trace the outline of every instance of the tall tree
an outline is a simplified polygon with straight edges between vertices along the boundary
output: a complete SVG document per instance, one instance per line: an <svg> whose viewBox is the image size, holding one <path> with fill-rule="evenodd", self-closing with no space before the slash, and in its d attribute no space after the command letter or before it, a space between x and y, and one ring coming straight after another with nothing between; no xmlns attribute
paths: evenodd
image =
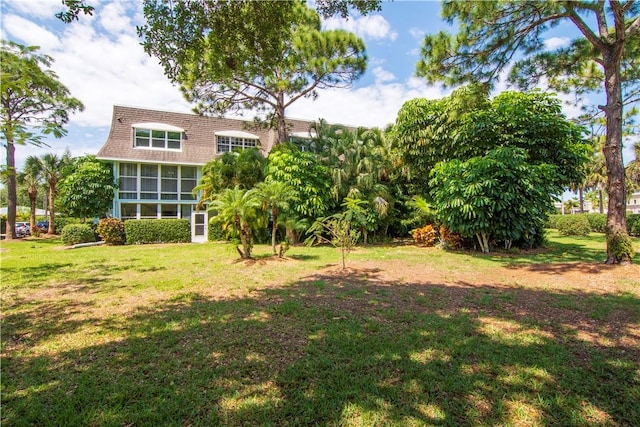
<svg viewBox="0 0 640 427"><path fill-rule="evenodd" d="M49 134L59 139L67 133L63 126L68 122L70 114L76 111L82 111L84 107L80 101L70 96L69 90L59 81L55 73L49 69L52 62L51 57L37 53L37 47L27 47L11 42L3 41L0 50L0 80L2 84L0 88L0 118L1 122L0 137L2 145L6 147L6 159L7 163L6 178L8 193L8 209L6 233L7 238L15 238L15 222L17 197L16 192L15 145L25 145L46 146L43 138Z"/></svg>
<svg viewBox="0 0 640 427"><path fill-rule="evenodd" d="M289 208L291 203L295 197L295 193L291 187L285 182L269 180L258 184L256 188L259 197L262 202L262 210L270 212L272 223L272 249L274 256L276 253L276 237L279 223L278 221L281 213Z"/></svg>
<svg viewBox="0 0 640 427"><path fill-rule="evenodd" d="M601 106L606 118L606 140L604 148L608 177L607 184L609 197L607 226L608 230L607 263L630 262L630 257L617 255L611 243L628 239L625 212L625 181L622 153L623 86L627 88L627 93L637 93L639 79L637 59L640 51L638 36L640 29L640 3L632 0L621 2L617 0L587 1L531 1L505 2L497 0L478 2L463 2L447 0L443 3L442 14L449 23L458 22L459 33L454 35L444 32L426 36L422 52L423 59L418 63L418 73L431 82L440 81L452 85L470 81L480 81L489 85L494 83L500 74L511 65L520 52L524 59L516 62L510 77L513 82L532 84L544 77L551 86L559 90L593 90L597 81L606 96L606 105ZM572 23L582 35L568 46L551 51L547 50L541 36L546 30L564 22ZM630 63L629 73L623 74L623 63Z"/></svg>
<svg viewBox="0 0 640 427"><path fill-rule="evenodd" d="M84 219L96 217L103 218L112 205L114 192L117 187L111 166L98 160L93 155L74 159L70 168L71 172L61 182L59 188L59 200L61 207L67 215Z"/></svg>
<svg viewBox="0 0 640 427"><path fill-rule="evenodd" d="M41 172L48 186L49 223L48 234L55 234L55 202L58 192L58 184L62 178L65 169L71 162L71 155L67 150L62 156L52 153L48 153L38 158L40 165Z"/></svg>
<svg viewBox="0 0 640 427"><path fill-rule="evenodd" d="M277 130L279 143L287 140L285 109L303 97L318 97L318 91L327 88L348 87L365 72L367 61L364 42L354 34L341 30L322 31L318 14L300 1L263 2L241 1L223 1L207 2L183 0L172 2L146 1L144 11L147 22L139 31L146 52L158 58L165 69L165 74L175 83L180 84L186 99L197 104L195 110L200 113L220 114L248 109L266 113L268 125ZM230 44L225 42L228 31L238 39ZM264 26L267 21L273 26Z"/></svg>
<svg viewBox="0 0 640 427"><path fill-rule="evenodd" d="M26 185L30 203L30 228L32 234L37 234L36 221L37 200L38 192L38 188L42 186L43 180L41 164L36 156L29 156L26 160L22 171L18 176L18 182L22 184Z"/></svg>

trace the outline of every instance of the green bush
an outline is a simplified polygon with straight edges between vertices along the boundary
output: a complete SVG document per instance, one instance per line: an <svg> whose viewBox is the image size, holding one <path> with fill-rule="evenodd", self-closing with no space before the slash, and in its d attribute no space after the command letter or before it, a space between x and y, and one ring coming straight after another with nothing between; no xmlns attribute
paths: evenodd
<svg viewBox="0 0 640 427"><path fill-rule="evenodd" d="M132 244L165 243L179 243L191 241L191 233L190 224L187 219L158 219L154 220L128 220L124 222L126 238L126 244Z"/></svg>
<svg viewBox="0 0 640 427"><path fill-rule="evenodd" d="M565 215L555 214L550 214L548 218L546 224L546 228L557 229L558 227L558 220L564 216Z"/></svg>
<svg viewBox="0 0 640 427"><path fill-rule="evenodd" d="M640 237L640 214L628 214L627 217L627 224L628 234L631 236Z"/></svg>
<svg viewBox="0 0 640 427"><path fill-rule="evenodd" d="M606 233L607 216L606 214L592 213L587 214L583 214L587 219L589 223L592 232L602 233Z"/></svg>
<svg viewBox="0 0 640 427"><path fill-rule="evenodd" d="M125 245L126 239L124 223L120 220L116 218L102 218L97 227L97 232L101 239L108 245Z"/></svg>
<svg viewBox="0 0 640 427"><path fill-rule="evenodd" d="M70 224L65 226L62 230L61 234L62 240L65 245L72 245L76 244L83 243L95 242L95 234L91 227L87 224Z"/></svg>
<svg viewBox="0 0 640 427"><path fill-rule="evenodd" d="M565 215L560 217L557 221L557 228L560 234L567 236L585 236L589 234L591 230L589 222L585 215L581 214L575 214L573 215Z"/></svg>
<svg viewBox="0 0 640 427"><path fill-rule="evenodd" d="M220 241L227 240L227 236L220 223L213 222L208 224L208 241Z"/></svg>
<svg viewBox="0 0 640 427"><path fill-rule="evenodd" d="M632 241L630 237L626 235L620 233L614 232L608 232L607 235L607 245L609 249L616 259L620 261L631 260L635 254Z"/></svg>
<svg viewBox="0 0 640 427"><path fill-rule="evenodd" d="M77 218L67 217L62 217L56 216L54 222L54 233L57 234L61 234L63 230L67 225L74 224L80 224L81 220Z"/></svg>

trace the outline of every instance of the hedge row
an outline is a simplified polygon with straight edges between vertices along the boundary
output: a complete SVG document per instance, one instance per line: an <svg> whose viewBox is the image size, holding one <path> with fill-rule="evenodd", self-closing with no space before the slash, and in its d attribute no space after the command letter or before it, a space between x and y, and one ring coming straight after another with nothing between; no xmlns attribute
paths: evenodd
<svg viewBox="0 0 640 427"><path fill-rule="evenodd" d="M590 213L589 214L557 215L550 215L547 224L548 228L557 229L561 234L568 235L585 235L590 232L605 233L607 216L606 214ZM640 237L640 214L627 214L627 227L629 235L633 236Z"/></svg>
<svg viewBox="0 0 640 427"><path fill-rule="evenodd" d="M126 238L126 244L132 244L165 243L183 243L191 241L191 230L189 220L185 219L151 219L147 220L128 220L124 222Z"/></svg>

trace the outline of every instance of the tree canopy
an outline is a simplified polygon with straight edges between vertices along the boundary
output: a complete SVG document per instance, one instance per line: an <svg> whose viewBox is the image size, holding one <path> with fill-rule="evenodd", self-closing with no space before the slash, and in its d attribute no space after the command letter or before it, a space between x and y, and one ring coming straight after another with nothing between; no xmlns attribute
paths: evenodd
<svg viewBox="0 0 640 427"><path fill-rule="evenodd" d="M95 156L88 156L74 160L70 168L71 172L61 181L59 188L59 202L63 211L70 216L82 218L104 217L111 208L116 184L112 169L109 165L95 159Z"/></svg>
<svg viewBox="0 0 640 427"><path fill-rule="evenodd" d="M488 86L494 85L502 73L512 66L510 77L513 82L528 86L544 80L554 89L582 93L599 88L606 95L606 105L600 106L606 117L606 139L604 150L607 169L608 211L608 263L631 262L630 258L617 256L620 252L613 249L610 243L627 239L625 208L625 179L622 155L622 127L623 105L637 99L639 79L637 63L640 27L640 3L632 0L624 1L611 0L594 2L574 1L502 1L462 2L450 0L443 2L442 15L449 23L458 25L457 33L453 34L443 31L425 36L421 60L417 65L418 74L431 82L441 81L449 85L478 81ZM545 31L562 23L573 25L580 35L567 46L551 50L546 47L542 36Z"/></svg>
<svg viewBox="0 0 640 427"><path fill-rule="evenodd" d="M279 143L287 139L285 109L302 97L317 97L319 90L334 87L347 87L364 73L367 61L364 42L354 34L341 30L322 31L318 14L299 1L266 2L236 1L199 2L186 0L167 3L159 0L145 2L144 12L147 23L139 29L145 51L159 59L169 79L180 85L186 98L197 103L195 110L200 113L223 114L231 111L252 110L267 114L267 121L271 127L277 129Z"/></svg>
<svg viewBox="0 0 640 427"><path fill-rule="evenodd" d="M2 84L0 88L0 139L6 150L6 179L8 191L8 203L7 238L15 238L16 192L15 146L29 144L39 146L46 145L43 140L46 135L51 135L57 138L63 137L67 133L63 126L67 123L71 114L84 108L80 101L70 96L69 90L59 81L57 75L49 68L53 60L49 56L37 53L38 47L29 47L3 40L0 49L0 80Z"/></svg>

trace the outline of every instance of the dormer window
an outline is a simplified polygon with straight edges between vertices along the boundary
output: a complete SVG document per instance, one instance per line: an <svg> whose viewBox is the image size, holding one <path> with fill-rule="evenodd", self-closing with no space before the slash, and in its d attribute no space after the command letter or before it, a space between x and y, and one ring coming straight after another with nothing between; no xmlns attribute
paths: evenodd
<svg viewBox="0 0 640 427"><path fill-rule="evenodd" d="M132 125L134 133L134 148L161 150L181 150L182 137L184 130L177 127L161 123L138 123Z"/></svg>
<svg viewBox="0 0 640 427"><path fill-rule="evenodd" d="M257 147L259 143L259 136L250 133L239 131L222 131L215 133L217 146L217 152L221 153Z"/></svg>

